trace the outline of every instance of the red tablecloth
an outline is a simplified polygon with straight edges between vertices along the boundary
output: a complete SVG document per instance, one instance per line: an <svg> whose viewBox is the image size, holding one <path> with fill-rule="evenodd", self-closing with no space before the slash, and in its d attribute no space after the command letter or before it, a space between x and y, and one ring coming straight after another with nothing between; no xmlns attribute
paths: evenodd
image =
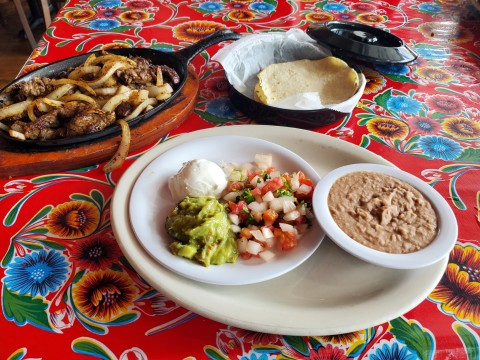
<svg viewBox="0 0 480 360"><path fill-rule="evenodd" d="M71 0L63 7L26 64L24 72L60 59L89 51L119 47L150 47L163 50L175 50L189 45L217 29L226 27L242 33L282 31L295 27L305 29L309 24L333 20L355 21L385 29L400 37L420 54L419 60L408 66L361 66L368 81L364 95L352 114L340 122L313 130L341 139L372 151L427 182L442 194L454 211L458 222L459 236L445 273L437 287L420 305L397 319L352 333L328 336L286 336L252 332L210 320L179 306L145 283L128 264L117 245L110 226L109 203L116 183L123 173L147 148L130 155L123 168L107 176L102 172L102 165L64 172L0 179L1 225L0 230L1 278L0 357L11 359L81 359L89 355L104 359L240 359L244 360L289 359L370 359L374 360L449 359L480 359L480 226L480 106L480 16L478 1L452 0L420 1L313 1L239 0L235 1ZM209 59L221 45L211 47L192 61L200 77L200 93L194 113L168 136L211 127L251 123L229 102L223 69Z"/></svg>

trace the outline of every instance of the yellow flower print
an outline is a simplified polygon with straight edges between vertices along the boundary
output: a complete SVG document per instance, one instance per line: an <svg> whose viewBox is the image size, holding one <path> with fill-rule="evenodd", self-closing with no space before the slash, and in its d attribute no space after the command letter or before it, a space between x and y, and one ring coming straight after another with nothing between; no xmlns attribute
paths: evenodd
<svg viewBox="0 0 480 360"><path fill-rule="evenodd" d="M85 10L76 10L70 11L65 14L65 18L66 18L73 21L77 20L88 20L92 18L96 15L96 12L92 10L88 9L83 9Z"/></svg>
<svg viewBox="0 0 480 360"><path fill-rule="evenodd" d="M109 321L115 319L115 317L128 310L133 306L133 302L137 294L137 291L133 284L132 280L125 273L109 270L103 271L89 272L78 281L72 289L73 299L74 303L82 313L91 318L105 321Z"/></svg>
<svg viewBox="0 0 480 360"><path fill-rule="evenodd" d="M453 137L463 140L472 140L476 139L480 137L480 123L463 117L453 117L443 120L442 127L445 132Z"/></svg>
<svg viewBox="0 0 480 360"><path fill-rule="evenodd" d="M416 74L422 78L434 82L443 84L447 84L453 81L453 79L454 79L452 74L442 69L433 67L424 67L416 69Z"/></svg>
<svg viewBox="0 0 480 360"><path fill-rule="evenodd" d="M198 41L218 30L226 28L223 24L207 21L190 21L176 26L173 30L174 36L178 39L185 41L189 41L194 42Z"/></svg>
<svg viewBox="0 0 480 360"><path fill-rule="evenodd" d="M90 202L84 201L73 201L61 204L55 207L48 216L47 227L50 233L65 239L75 239L91 235L97 228L100 220L100 212L98 208Z"/></svg>
<svg viewBox="0 0 480 360"><path fill-rule="evenodd" d="M409 131L409 127L403 122L399 120L388 118L374 118L367 123L367 128L369 132L377 136L382 137L394 139L403 139L408 135Z"/></svg>

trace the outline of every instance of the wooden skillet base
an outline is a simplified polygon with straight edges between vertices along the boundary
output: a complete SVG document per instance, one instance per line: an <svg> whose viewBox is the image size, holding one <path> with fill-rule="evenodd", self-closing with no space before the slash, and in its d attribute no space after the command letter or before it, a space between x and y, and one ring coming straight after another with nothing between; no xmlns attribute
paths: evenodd
<svg viewBox="0 0 480 360"><path fill-rule="evenodd" d="M59 148L54 150L42 151L19 149L16 144L0 138L0 178L33 174L38 174L69 170L88 166L109 160L117 150L122 136L118 135L91 143L82 144L77 147L64 149ZM181 124L193 111L198 93L199 83L198 76L190 64L187 81L181 92L169 108L162 111L157 115L131 130L131 137L130 152L154 142Z"/></svg>

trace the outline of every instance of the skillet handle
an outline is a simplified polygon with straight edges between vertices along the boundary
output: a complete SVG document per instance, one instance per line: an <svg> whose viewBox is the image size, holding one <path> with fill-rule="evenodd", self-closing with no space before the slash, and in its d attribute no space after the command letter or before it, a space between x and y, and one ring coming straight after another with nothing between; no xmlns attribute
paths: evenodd
<svg viewBox="0 0 480 360"><path fill-rule="evenodd" d="M178 54L186 58L188 63L197 55L208 47L223 41L230 40L236 40L241 39L242 35L229 29L223 29L225 30L220 30L213 33L201 40L200 40L194 44L177 51L177 55Z"/></svg>

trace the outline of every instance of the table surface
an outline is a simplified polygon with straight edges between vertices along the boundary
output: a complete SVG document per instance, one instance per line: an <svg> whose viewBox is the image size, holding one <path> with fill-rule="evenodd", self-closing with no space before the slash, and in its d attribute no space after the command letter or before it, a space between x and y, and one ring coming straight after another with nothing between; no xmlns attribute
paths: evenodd
<svg viewBox="0 0 480 360"><path fill-rule="evenodd" d="M312 130L367 149L427 182L443 195L455 213L459 230L457 242L449 258L445 272L437 286L419 305L397 318L370 328L328 336L290 336L255 332L208 319L182 307L149 285L129 264L115 240L110 223L109 205L116 185L124 172L145 152L173 136L202 129L253 123L230 103L223 68L210 59L223 44L213 45L192 61L200 79L199 96L193 113L183 124L154 143L130 154L122 168L106 176L101 165L61 172L0 179L1 236L2 280L0 330L0 358L5 359L83 359L89 356L105 359L347 359L480 359L480 106L480 15L478 2L461 0L410 1L276 1L240 0L236 1L102 0L71 0L64 5L25 65L23 73L65 57L95 50L122 47L146 47L174 51L192 44L216 29L229 28L241 33L256 33L287 30L294 27L304 29L310 24L334 20L354 21L382 28L400 37L420 54L416 62L407 66L361 65L368 82L363 96L351 115L331 125Z"/></svg>

